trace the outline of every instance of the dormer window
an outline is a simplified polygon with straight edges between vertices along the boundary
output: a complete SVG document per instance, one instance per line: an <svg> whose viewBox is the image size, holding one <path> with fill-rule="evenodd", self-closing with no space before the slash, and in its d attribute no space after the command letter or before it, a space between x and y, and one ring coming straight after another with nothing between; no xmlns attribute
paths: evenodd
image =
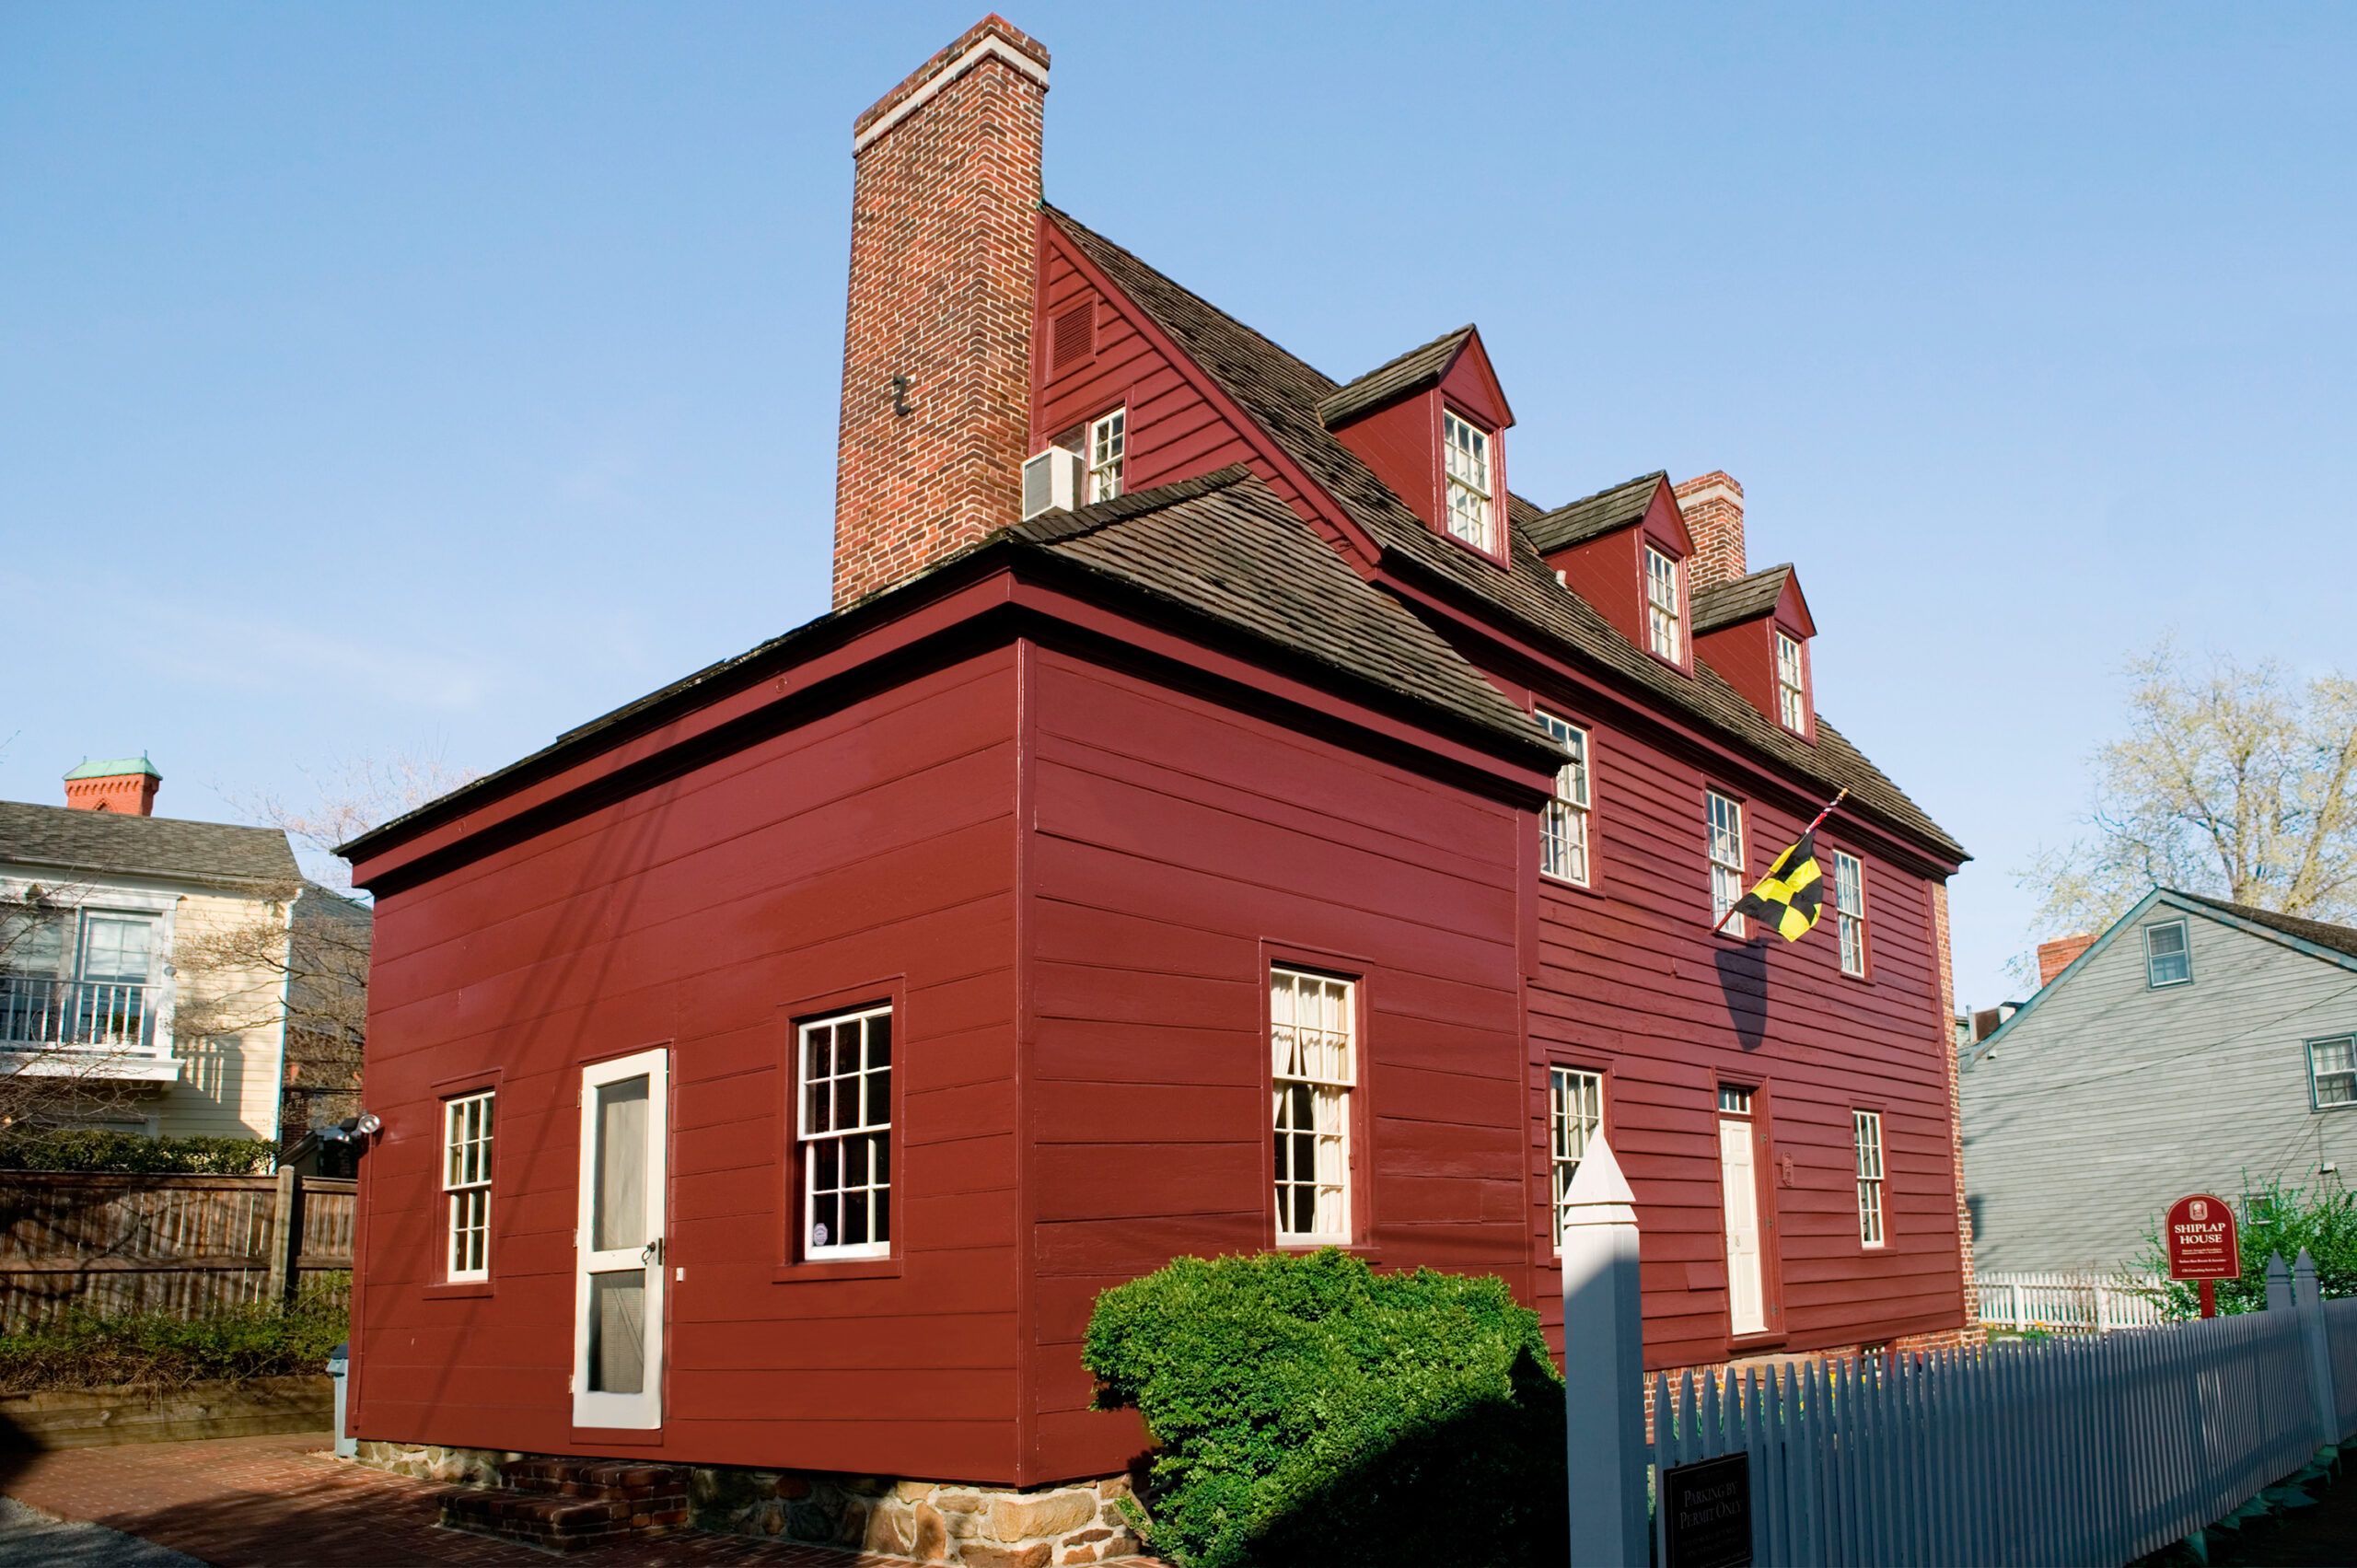
<svg viewBox="0 0 2357 1568"><path fill-rule="evenodd" d="M1779 629L1774 634L1780 720L1783 727L1795 734L1805 734L1807 727L1808 708L1802 649L1798 641Z"/></svg>
<svg viewBox="0 0 2357 1568"><path fill-rule="evenodd" d="M1446 453L1447 525L1451 534L1464 542L1488 553L1496 553L1495 502L1492 494L1490 435L1451 411L1443 409L1443 432Z"/></svg>
<svg viewBox="0 0 2357 1568"><path fill-rule="evenodd" d="M1094 504L1121 495L1126 441L1126 408L1117 408L1089 424L1085 448L1087 459L1086 504Z"/></svg>
<svg viewBox="0 0 2357 1568"><path fill-rule="evenodd" d="M1645 548L1645 558L1649 648L1655 655L1673 664L1682 664L1683 609L1679 580L1680 563L1678 559L1648 544Z"/></svg>

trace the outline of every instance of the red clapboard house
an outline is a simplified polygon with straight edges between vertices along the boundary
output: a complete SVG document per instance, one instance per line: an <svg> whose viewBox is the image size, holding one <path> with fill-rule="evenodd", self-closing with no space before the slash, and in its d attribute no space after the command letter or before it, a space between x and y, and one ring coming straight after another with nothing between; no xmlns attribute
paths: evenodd
<svg viewBox="0 0 2357 1568"><path fill-rule="evenodd" d="M1470 326L1338 382L1040 199L1045 50L991 17L860 117L831 613L616 711L347 848L377 905L366 1095L384 1129L365 1163L351 1431L386 1442L1032 1486L1119 1473L1144 1442L1133 1414L1094 1411L1078 1348L1095 1295L1175 1256L1341 1245L1378 1265L1495 1272L1557 1326L1553 1198L1588 1138L1607 1132L1640 1200L1648 1363L1665 1367L1938 1339L1973 1331L1959 1193L1945 887L1965 853L1817 712L1808 650L1817 629L1792 567L1747 572L1740 488L1722 473L1675 485L1659 471L1553 507L1508 489L1515 412ZM1798 944L1713 924L1826 799L1847 789L1817 847L1839 898Z"/></svg>

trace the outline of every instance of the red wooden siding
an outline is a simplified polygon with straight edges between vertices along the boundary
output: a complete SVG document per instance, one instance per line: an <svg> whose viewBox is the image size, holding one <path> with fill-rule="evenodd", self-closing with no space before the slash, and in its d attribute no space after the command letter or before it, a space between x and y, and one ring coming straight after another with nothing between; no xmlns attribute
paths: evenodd
<svg viewBox="0 0 2357 1568"><path fill-rule="evenodd" d="M1305 959L1360 980L1363 1024L1356 1212L1360 1240L1382 1267L1428 1265L1500 1274L1529 1293L1516 933L1525 812L1142 679L1048 651L1037 659L1027 695L1034 752L1028 879L1030 1040L1027 1083L1034 1200L1036 1477L1101 1474L1121 1467L1143 1445L1132 1417L1092 1411L1078 1347L1097 1292L1180 1255L1260 1250L1274 1244L1265 985L1271 958Z"/></svg>
<svg viewBox="0 0 2357 1568"><path fill-rule="evenodd" d="M1769 613L1721 627L1696 639L1696 654L1773 723L1782 724L1775 656L1775 634L1780 631L1801 645L1804 687L1810 700L1810 714L1803 736L1814 740L1814 688L1810 671L1812 624L1794 579L1788 577L1777 603Z"/></svg>
<svg viewBox="0 0 2357 1568"><path fill-rule="evenodd" d="M389 1130L363 1164L366 1232L358 1323L360 1431L417 1441L547 1452L651 1452L681 1460L1011 1480L1017 1461L1015 896L1016 658L1001 647L765 741L378 902L368 1095ZM580 1063L664 1042L672 1048L671 1226L670 1342L665 1429L656 1434L579 1434L569 1425ZM793 1003L829 994L896 998L900 1105L899 1265L869 1279L786 1263L786 1073ZM440 1260L437 1098L456 1088L497 1084L491 1287L432 1287Z"/></svg>
<svg viewBox="0 0 2357 1568"><path fill-rule="evenodd" d="M1530 1147L1536 1255L1551 1261L1545 1089L1550 1063L1608 1070L1607 1127L1639 1201L1648 1365L1669 1367L1724 1359L1730 1353L1715 1089L1720 1081L1764 1086L1761 1208L1771 1330L1789 1350L1846 1345L1956 1326L1963 1305L1946 1079L1926 881L1830 823L1817 840L1829 893L1820 926L1801 943L1749 946L1712 935L1702 795L1711 786L1744 800L1747 872L1754 878L1797 833L1806 817L1645 738L1597 719L1598 703L1568 688L1538 692L1538 704L1591 727L1593 892L1544 883L1537 970L1530 991ZM1887 1247L1868 1250L1859 1243L1851 1109L1878 1109L1886 1115ZM1874 965L1866 981L1840 974L1829 883L1836 847L1865 861ZM1560 1344L1560 1281L1542 1265L1536 1300ZM1794 1165L1789 1187L1777 1179L1784 1157Z"/></svg>

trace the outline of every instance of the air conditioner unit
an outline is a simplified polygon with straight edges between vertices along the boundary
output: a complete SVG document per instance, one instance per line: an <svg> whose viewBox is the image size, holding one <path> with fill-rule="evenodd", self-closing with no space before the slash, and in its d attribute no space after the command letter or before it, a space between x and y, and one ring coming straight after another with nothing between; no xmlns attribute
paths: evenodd
<svg viewBox="0 0 2357 1568"><path fill-rule="evenodd" d="M1083 466L1080 454L1059 447L1051 447L1035 454L1024 462L1022 471L1022 516L1025 521L1049 511L1072 509L1080 504Z"/></svg>

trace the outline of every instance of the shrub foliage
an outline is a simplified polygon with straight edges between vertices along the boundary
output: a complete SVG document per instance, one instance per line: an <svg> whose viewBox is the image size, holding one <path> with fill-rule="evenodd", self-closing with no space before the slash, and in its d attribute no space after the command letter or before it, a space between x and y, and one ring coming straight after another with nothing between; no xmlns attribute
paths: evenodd
<svg viewBox="0 0 2357 1568"><path fill-rule="evenodd" d="M1088 1329L1084 1362L1099 1381L1099 1406L1138 1408L1157 1445L1148 1485L1151 1546L1188 1568L1301 1562L1504 1564L1562 1560L1565 1545L1562 1392L1534 1313L1515 1304L1503 1280L1432 1272L1377 1274L1364 1261L1330 1249L1312 1254L1181 1260L1100 1296Z"/></svg>
<svg viewBox="0 0 2357 1568"><path fill-rule="evenodd" d="M271 1170L277 1148L270 1140L197 1136L152 1138L137 1133L99 1129L53 1129L0 1137L0 1169L150 1174L263 1174Z"/></svg>
<svg viewBox="0 0 2357 1568"><path fill-rule="evenodd" d="M2357 1295L2357 1196L2338 1189L2312 1190L2271 1179L2255 1186L2247 1180L2238 1230L2240 1276L2216 1282L2215 1295L2221 1315L2264 1310L2269 1258L2280 1254L2289 1264L2306 1249L2316 1264L2321 1295L2328 1299ZM2155 1215L2148 1223L2137 1272L2165 1279L2168 1272L2167 1251L2161 1226L2165 1216ZM2198 1288L2190 1283L2167 1282L2163 1288L2163 1302L2171 1318L2190 1318L2198 1313Z"/></svg>
<svg viewBox="0 0 2357 1568"><path fill-rule="evenodd" d="M73 1311L17 1333L0 1335L0 1395L54 1389L128 1387L171 1388L202 1381L234 1380L323 1371L329 1353L348 1334L348 1314L339 1287L323 1282L284 1308L257 1304L189 1319L157 1313L104 1316Z"/></svg>

